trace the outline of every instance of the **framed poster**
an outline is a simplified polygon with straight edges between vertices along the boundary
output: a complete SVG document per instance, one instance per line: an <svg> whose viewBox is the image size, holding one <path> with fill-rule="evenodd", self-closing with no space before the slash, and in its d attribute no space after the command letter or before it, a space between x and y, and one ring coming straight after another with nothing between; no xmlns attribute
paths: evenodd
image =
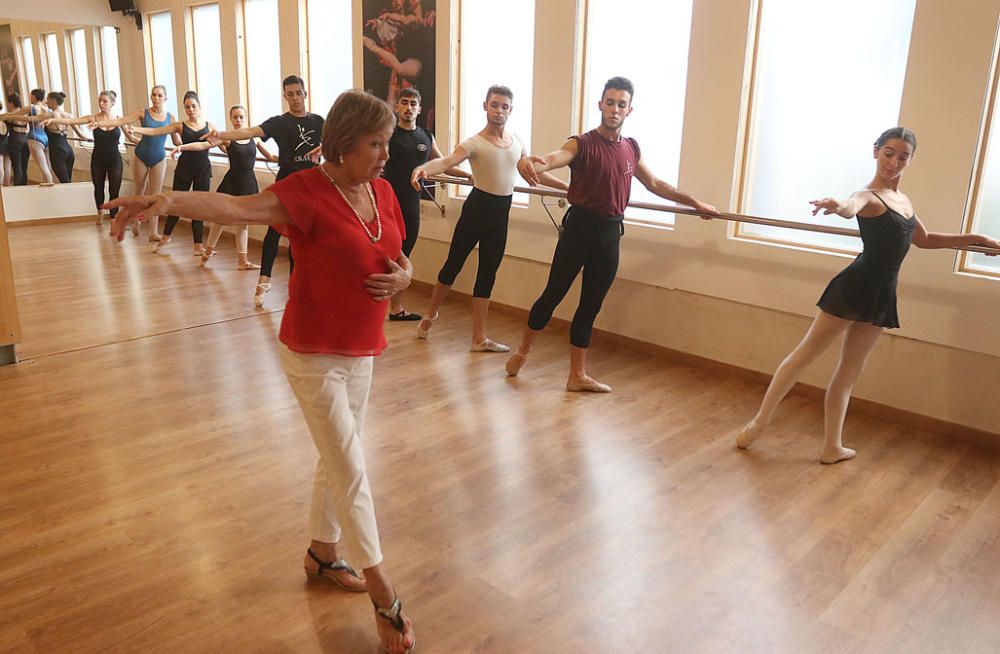
<svg viewBox="0 0 1000 654"><path fill-rule="evenodd" d="M9 24L0 25L0 77L2 75L3 105L6 106L8 96L13 93L20 93L21 86L18 69L16 47L11 29Z"/></svg>
<svg viewBox="0 0 1000 654"><path fill-rule="evenodd" d="M422 111L417 120L418 125L434 133L435 111L435 21L434 0L363 0L362 24L364 88L394 106L399 90L414 86L421 94Z"/></svg>

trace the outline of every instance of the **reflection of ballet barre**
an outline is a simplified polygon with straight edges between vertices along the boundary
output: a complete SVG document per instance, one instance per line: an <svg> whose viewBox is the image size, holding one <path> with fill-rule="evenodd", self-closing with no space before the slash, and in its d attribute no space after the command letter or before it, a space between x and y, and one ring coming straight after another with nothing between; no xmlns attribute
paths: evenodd
<svg viewBox="0 0 1000 654"><path fill-rule="evenodd" d="M842 236L859 237L859 232L854 229L804 223L732 213L723 213L712 218L741 223L749 223L767 226L830 234ZM629 207L700 217L704 215L689 207L674 205L668 205L634 201L628 203ZM513 192L546 197L566 199L566 192L559 190L516 186ZM453 184L472 187L473 183L463 178L454 178L442 175L428 177L428 180L441 184ZM979 246L950 247L950 249L989 254L1000 254L1000 250Z"/></svg>
<svg viewBox="0 0 1000 654"><path fill-rule="evenodd" d="M71 136L66 136L67 140L77 141L83 143L92 143L94 142L92 138L83 138ZM227 154L208 151L208 155L215 158L228 160ZM124 144L126 148L134 148L138 145L125 140L122 144ZM262 157L258 156L255 157L255 161L270 164L268 160ZM171 150L176 149L172 146L166 146L166 149ZM270 172L270 165L267 166Z"/></svg>

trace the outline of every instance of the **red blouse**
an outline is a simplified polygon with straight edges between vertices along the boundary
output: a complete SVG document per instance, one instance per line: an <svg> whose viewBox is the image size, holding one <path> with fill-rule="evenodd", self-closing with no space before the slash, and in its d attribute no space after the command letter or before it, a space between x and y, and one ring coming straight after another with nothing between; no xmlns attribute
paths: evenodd
<svg viewBox="0 0 1000 654"><path fill-rule="evenodd" d="M373 301L364 284L369 274L389 272L387 259L395 261L400 255L405 228L398 202L389 182L380 178L371 182L382 225L382 238L373 244L351 208L318 167L293 174L265 189L276 195L289 215L290 223L274 226L277 231L288 237L295 257L294 271L289 282L289 295L278 338L292 351L309 354L333 354L345 356L379 355L387 345L383 329L389 303ZM376 227L373 223L368 229L376 235Z"/></svg>

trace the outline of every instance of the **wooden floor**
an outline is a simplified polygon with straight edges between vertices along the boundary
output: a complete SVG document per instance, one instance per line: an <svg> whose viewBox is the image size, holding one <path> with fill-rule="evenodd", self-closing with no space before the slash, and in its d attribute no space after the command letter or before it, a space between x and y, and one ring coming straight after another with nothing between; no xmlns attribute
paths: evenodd
<svg viewBox="0 0 1000 654"><path fill-rule="evenodd" d="M568 333L560 326L545 333L521 379L505 378L502 356L467 352L470 312L465 299L448 302L429 342L415 340L413 324L387 324L391 348L377 362L365 439L387 567L416 625L419 653L1000 652L1000 448L949 439L854 412L848 417L846 442L860 450L857 460L831 467L817 465L822 408L811 398L789 397L770 435L749 453L732 448L733 433L752 413L764 387L755 381L596 339L591 371L617 389L607 396L564 393ZM0 368L0 652L362 652L377 652L368 599L307 583L301 569L314 450L279 366L275 343L288 270L279 266L266 311L255 311L249 301L256 274L236 271L231 239L207 271L196 266L186 231L164 257L131 240L116 246L86 223L18 228L10 232L25 339L21 365ZM522 319L498 313L491 317L494 338L514 342ZM410 308L425 307L427 295L414 293Z"/></svg>

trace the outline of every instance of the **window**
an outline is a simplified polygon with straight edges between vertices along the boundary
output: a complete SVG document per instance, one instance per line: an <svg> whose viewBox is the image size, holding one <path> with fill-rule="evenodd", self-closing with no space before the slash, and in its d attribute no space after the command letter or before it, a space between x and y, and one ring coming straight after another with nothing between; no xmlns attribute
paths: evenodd
<svg viewBox="0 0 1000 654"><path fill-rule="evenodd" d="M461 15L459 52L459 117L456 144L480 131L486 122L483 106L488 88L495 84L507 85L513 92L513 108L506 127L518 135L529 153L531 144L534 50L534 0L507 0L500 12L494 4L474 0L461 3ZM497 52L498 34L516 35L516 47L504 47L502 56ZM527 194L515 194L514 203L528 204ZM468 195L469 187L459 186L459 194L464 196Z"/></svg>
<svg viewBox="0 0 1000 654"><path fill-rule="evenodd" d="M171 105L172 99L176 97L176 84L174 70L174 60L172 22L170 12L162 12L149 15L149 32L152 66L153 85L163 85L167 91L167 106Z"/></svg>
<svg viewBox="0 0 1000 654"><path fill-rule="evenodd" d="M75 82L76 106L78 114L83 115L92 113L92 99L90 85L86 46L86 37L85 28L70 30L70 42Z"/></svg>
<svg viewBox="0 0 1000 654"><path fill-rule="evenodd" d="M613 76L626 75L634 85L636 98L633 114L624 122L623 135L636 138L641 148L643 161L658 177L676 186L679 174L693 0L674 0L670 2L650 3L643 0L587 0L581 131L593 129L601 123L601 113L598 107L605 82ZM639 45L637 52L648 52L649 56L630 57L627 67L622 66L622 18L628 23L627 40ZM628 216L662 224L673 224L674 215L650 210L628 209ZM632 187L631 199L635 201L664 202L636 181Z"/></svg>
<svg viewBox="0 0 1000 654"><path fill-rule="evenodd" d="M1000 235L1000 174L1000 130L996 129L1000 124L1000 56L1000 32L998 32L994 55L994 66L992 82L987 99L982 134L980 141L979 160L970 196L969 211L971 220L967 221L971 231L983 233L996 237ZM1000 276L1000 257L987 257L983 254L963 252L960 261L960 270L967 272L991 273Z"/></svg>
<svg viewBox="0 0 1000 654"><path fill-rule="evenodd" d="M37 73L35 64L33 43L31 37L26 36L20 38L22 59L24 63L25 79L29 91L39 87ZM25 97L26 104L29 100Z"/></svg>
<svg viewBox="0 0 1000 654"><path fill-rule="evenodd" d="M110 90L116 92L118 99L122 98L121 80L119 63L118 34L116 27L104 26L101 29L101 43L102 63L104 86L102 90Z"/></svg>
<svg viewBox="0 0 1000 654"><path fill-rule="evenodd" d="M57 37L55 33L49 33L42 36L47 74L47 85L51 90L65 92L62 79Z"/></svg>
<svg viewBox="0 0 1000 654"><path fill-rule="evenodd" d="M282 113L282 96L280 63L278 55L279 34L277 0L244 0L244 50L246 77L248 120L250 125L258 125L270 117ZM265 142L266 147L273 152L277 153L277 146L272 139Z"/></svg>
<svg viewBox="0 0 1000 654"><path fill-rule="evenodd" d="M744 213L808 223L830 224L831 216L812 217L808 200L826 196L842 198L863 187L872 176L871 147L878 134L898 123L914 10L915 0L814 2L797 0L759 0L747 131L738 210ZM836 250L858 251L861 247L857 238L747 224L739 225L736 235L753 239L805 245ZM830 42L829 35L849 35L849 44ZM845 97L831 97L828 89L838 89Z"/></svg>
<svg viewBox="0 0 1000 654"><path fill-rule="evenodd" d="M194 62L195 77L194 87L201 101L203 118L212 123L218 129L227 130L226 109L224 95L219 4L210 4L191 7L193 38Z"/></svg>
<svg viewBox="0 0 1000 654"><path fill-rule="evenodd" d="M344 91L353 88L353 62L351 28L352 23L351 2L338 3L327 0L309 0L307 6L307 23L309 86L309 98L311 111L325 117L337 96Z"/></svg>

